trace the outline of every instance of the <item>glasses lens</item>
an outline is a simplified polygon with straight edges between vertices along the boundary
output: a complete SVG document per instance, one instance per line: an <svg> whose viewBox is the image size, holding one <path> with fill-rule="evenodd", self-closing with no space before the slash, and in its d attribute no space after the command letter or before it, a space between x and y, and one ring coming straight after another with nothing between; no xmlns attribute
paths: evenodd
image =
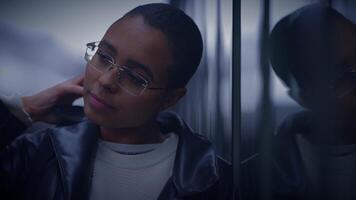
<svg viewBox="0 0 356 200"><path fill-rule="evenodd" d="M124 89L131 94L137 96L141 94L147 86L147 81L134 72L132 72L127 69L120 69L120 75L119 73L118 83L120 87Z"/></svg>
<svg viewBox="0 0 356 200"><path fill-rule="evenodd" d="M117 80L117 84L124 90L132 95L137 96L141 94L146 88L148 84L147 80L139 74L125 67L119 67L119 72ZM85 60L93 67L99 71L106 72L111 66L115 65L112 57L101 50L98 46L98 42L94 42L96 43L91 43L87 44L87 48L85 56Z"/></svg>
<svg viewBox="0 0 356 200"><path fill-rule="evenodd" d="M107 70L113 63L113 59L108 55L104 53L99 49L98 49L92 58L90 62L90 64L99 70L103 72Z"/></svg>
<svg viewBox="0 0 356 200"><path fill-rule="evenodd" d="M95 43L91 43L87 44L87 48L85 56L85 60L92 66L98 70L103 72L109 68L114 63L113 58L104 52L99 49L98 45L99 43L97 42Z"/></svg>

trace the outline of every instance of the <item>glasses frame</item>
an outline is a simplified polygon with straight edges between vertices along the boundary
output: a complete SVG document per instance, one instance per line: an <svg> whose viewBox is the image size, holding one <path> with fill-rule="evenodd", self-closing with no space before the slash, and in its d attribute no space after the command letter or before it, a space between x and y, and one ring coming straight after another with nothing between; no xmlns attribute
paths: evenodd
<svg viewBox="0 0 356 200"><path fill-rule="evenodd" d="M120 75L122 72L125 73L129 73L141 79L144 83L142 84L143 88L138 94L136 94L130 91L119 83L116 83L118 86L128 93L134 96L139 96L143 94L143 93L146 89L155 90L165 90L169 88L159 87L148 87L151 81L146 79L146 78L127 67L118 65L115 63L115 59L109 55L105 55L110 58L109 63L110 61L110 66L109 66L104 70L106 71L102 71L98 69L90 63L91 59L92 59L99 49L100 40L95 42L91 42L86 44L87 47L84 58L87 62L89 66L90 66L97 71L103 74L104 73L111 70L112 68L117 67L118 69L118 80L120 79ZM89 50L93 51L96 47L98 48L94 54L93 55L89 55L88 50Z"/></svg>

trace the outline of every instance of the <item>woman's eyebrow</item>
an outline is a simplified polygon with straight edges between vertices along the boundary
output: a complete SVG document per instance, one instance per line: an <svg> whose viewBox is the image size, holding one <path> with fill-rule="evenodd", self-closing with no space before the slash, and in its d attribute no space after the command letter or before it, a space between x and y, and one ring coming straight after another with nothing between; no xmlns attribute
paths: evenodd
<svg viewBox="0 0 356 200"><path fill-rule="evenodd" d="M128 65L134 68L138 68L143 70L148 75L152 82L154 79L154 77L152 72L148 66L139 62L135 60L130 59L129 61L128 59ZM102 40L99 45L101 45L107 48L111 51L116 55L118 54L118 52L116 48L109 42L106 40Z"/></svg>
<svg viewBox="0 0 356 200"><path fill-rule="evenodd" d="M150 79L151 77L151 82L152 80L153 82L154 78L153 74L149 67L137 61L131 59L129 60L128 61L128 66L132 67L133 68L138 68L143 70L149 77Z"/></svg>
<svg viewBox="0 0 356 200"><path fill-rule="evenodd" d="M105 40L101 40L103 41L100 41L99 47L100 45L105 47L109 49L111 51L116 54L118 53L117 49L109 42Z"/></svg>

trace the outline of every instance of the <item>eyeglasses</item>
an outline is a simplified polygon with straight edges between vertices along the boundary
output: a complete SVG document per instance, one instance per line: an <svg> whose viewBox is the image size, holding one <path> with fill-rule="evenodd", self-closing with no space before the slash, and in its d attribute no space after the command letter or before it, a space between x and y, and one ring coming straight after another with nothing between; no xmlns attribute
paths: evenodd
<svg viewBox="0 0 356 200"><path fill-rule="evenodd" d="M115 60L108 54L101 50L99 46L100 42L98 41L96 42L87 43L87 47L85 55L85 60L88 62L89 66L101 73L105 73L116 67L118 68L118 72L116 80L116 84L125 91L130 94L134 96L138 96L142 94L146 89L155 90L163 90L167 88L148 87L151 80L138 73L127 67L123 66L119 66L115 64Z"/></svg>

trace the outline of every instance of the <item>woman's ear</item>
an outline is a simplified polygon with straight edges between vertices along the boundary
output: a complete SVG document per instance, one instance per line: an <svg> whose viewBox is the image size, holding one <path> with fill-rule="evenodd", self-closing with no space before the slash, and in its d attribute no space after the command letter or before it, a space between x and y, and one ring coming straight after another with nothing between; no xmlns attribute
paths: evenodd
<svg viewBox="0 0 356 200"><path fill-rule="evenodd" d="M167 92L167 93L164 98L163 101L162 107L161 107L160 111L162 111L169 108L173 106L184 96L185 96L187 89L185 88L180 88Z"/></svg>

